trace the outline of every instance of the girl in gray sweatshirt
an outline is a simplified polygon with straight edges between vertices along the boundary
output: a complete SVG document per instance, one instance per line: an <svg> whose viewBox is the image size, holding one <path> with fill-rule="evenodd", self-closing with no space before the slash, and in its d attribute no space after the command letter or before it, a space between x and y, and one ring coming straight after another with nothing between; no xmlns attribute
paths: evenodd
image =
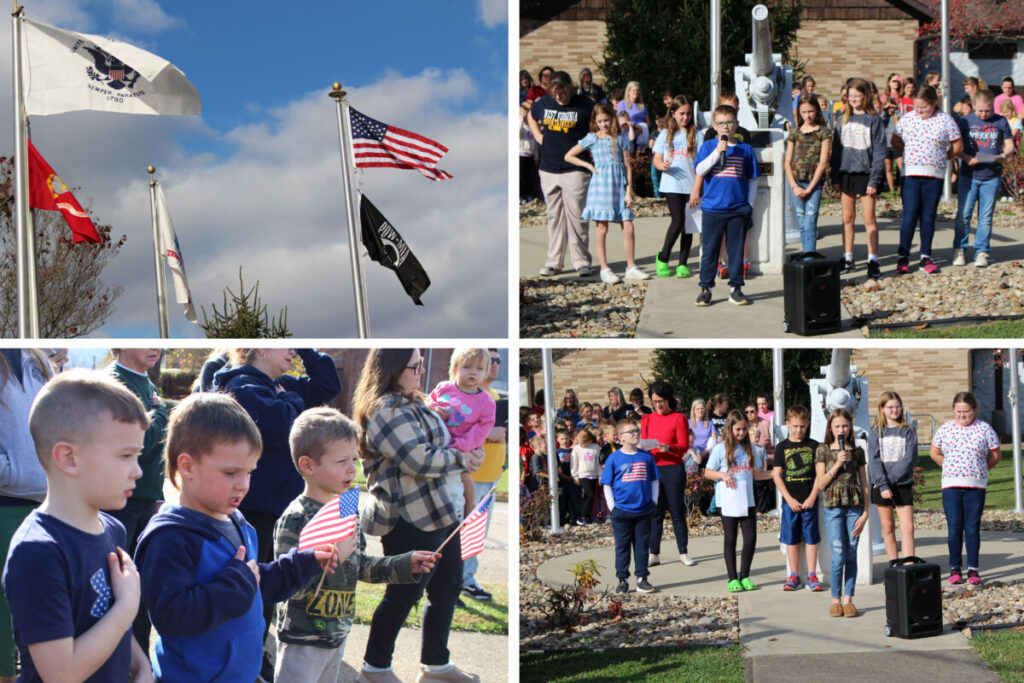
<svg viewBox="0 0 1024 683"><path fill-rule="evenodd" d="M906 421L902 401L898 393L886 390L879 398L877 425L868 434L868 471L871 484L871 502L877 506L887 555L890 560L897 559L898 555L894 526L894 512L898 516L901 531L903 557L914 556L913 501L913 478L918 456L918 447L916 434Z"/></svg>

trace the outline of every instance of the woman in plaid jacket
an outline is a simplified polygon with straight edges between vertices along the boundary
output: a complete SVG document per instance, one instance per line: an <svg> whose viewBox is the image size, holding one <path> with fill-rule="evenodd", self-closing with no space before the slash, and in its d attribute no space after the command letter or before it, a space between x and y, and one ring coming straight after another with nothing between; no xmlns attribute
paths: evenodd
<svg viewBox="0 0 1024 683"><path fill-rule="evenodd" d="M446 483L451 477L458 479L463 471L474 471L483 460L482 448L467 453L449 447L450 438L443 419L425 406L421 389L422 355L418 349L371 349L354 395L354 416L361 429L360 454L370 499L360 512L360 526L365 533L380 536L385 555L394 555L413 550L435 550L455 529L461 520L462 508L450 497ZM450 626L461 587L462 567L460 543L456 537L446 545L434 570L419 584L389 584L373 618L359 681L394 683L400 681L390 668L396 637L408 614L426 589L428 600L423 615L421 662L424 670L417 681L479 682L479 677L459 670L451 664L447 644Z"/></svg>

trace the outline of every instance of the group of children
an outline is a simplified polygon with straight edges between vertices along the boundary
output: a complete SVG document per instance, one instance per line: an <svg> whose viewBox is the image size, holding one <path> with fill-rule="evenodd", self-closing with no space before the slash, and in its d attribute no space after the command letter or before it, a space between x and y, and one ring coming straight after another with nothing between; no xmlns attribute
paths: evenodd
<svg viewBox="0 0 1024 683"><path fill-rule="evenodd" d="M164 452L167 478L181 492L178 504L164 503L142 533L134 559L126 553L125 527L104 511L124 507L142 473L137 461L149 419L139 399L121 384L99 372L76 370L59 375L42 387L32 407L29 426L47 479L47 497L15 532L4 569L3 585L11 610L24 681L71 679L154 681L255 681L260 674L264 645L263 602L278 602L276 680L335 682L340 672L344 643L355 613L355 581L414 583L433 568L439 556L433 549L385 557L367 556L365 539L359 530L345 540L299 551L300 531L326 503L350 488L356 476L359 430L353 421L331 407L304 411L293 423L289 443L294 464L305 481L305 489L288 507L274 528L275 561L257 563L257 535L238 509L262 452L261 434L247 412L226 393L193 393L171 411ZM434 408L446 416L455 448L478 449L494 424L494 401L480 386L491 365L488 349L462 349L453 353L451 381L439 385L432 396ZM130 627L142 602L157 633L152 662L133 637ZM448 484L451 496L464 500L467 513L476 505L472 487L457 476ZM446 680L423 673L420 680Z"/></svg>
<svg viewBox="0 0 1024 683"><path fill-rule="evenodd" d="M753 443L749 420L738 410L729 411L720 439L710 450L703 476L715 481L717 505L722 519L728 592L757 590L749 575L756 546L756 518L753 481L773 479L784 501L780 521L780 541L786 548L788 571L782 590L793 591L802 586L799 571L800 549L804 547L807 572L803 585L814 593L824 590L816 572L818 546L821 539L817 512L820 504L832 553L830 572L831 597L830 616L851 617L859 614L853 602L857 573L857 545L868 518L868 500L878 507L888 559L898 558L893 516L900 518L903 556L914 555L913 508L913 474L917 459L917 439L904 414L902 401L896 392L883 392L878 405L878 422L868 435L867 452L854 440L852 415L845 409L833 410L828 419L822 444L809 437L810 415L806 406L793 406L786 411L787 437L775 444L770 471L765 468L766 449ZM615 532L616 573L620 592L628 591L629 557L632 549L638 592L656 590L648 581L647 528L642 522L656 510L658 473L651 454L639 449L639 425L628 419L614 425L622 447L608 458L601 476ZM740 561L736 567L737 534L744 533Z"/></svg>

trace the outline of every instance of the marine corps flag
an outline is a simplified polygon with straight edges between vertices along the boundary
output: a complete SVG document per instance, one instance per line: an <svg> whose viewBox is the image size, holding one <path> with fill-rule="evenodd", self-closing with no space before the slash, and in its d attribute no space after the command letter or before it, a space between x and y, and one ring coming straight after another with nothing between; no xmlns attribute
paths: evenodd
<svg viewBox="0 0 1024 683"><path fill-rule="evenodd" d="M31 141L28 141L29 159L29 207L43 210L60 211L73 234L73 241L98 243L102 241L92 221L68 188L40 154Z"/></svg>
<svg viewBox="0 0 1024 683"><path fill-rule="evenodd" d="M396 272L403 287L416 305L423 305L419 298L431 284L429 278L407 244L389 222L365 196L360 193L360 206L362 241L371 259Z"/></svg>

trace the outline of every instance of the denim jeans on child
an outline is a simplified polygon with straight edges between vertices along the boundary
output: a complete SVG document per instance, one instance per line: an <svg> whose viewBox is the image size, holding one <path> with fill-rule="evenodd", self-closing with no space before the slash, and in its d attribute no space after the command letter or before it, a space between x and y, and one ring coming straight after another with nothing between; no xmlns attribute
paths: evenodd
<svg viewBox="0 0 1024 683"><path fill-rule="evenodd" d="M792 199L800 231L802 251L807 252L814 251L816 247L818 213L823 187L823 182L819 182L805 199L798 198L792 191L790 195ZM796 182L802 189L808 189L810 182L797 180Z"/></svg>
<svg viewBox="0 0 1024 683"><path fill-rule="evenodd" d="M611 514L611 518L615 544L615 558L616 578L621 579L628 579L630 575L629 568L630 552L632 547L635 565L634 570L635 575L638 579L648 576L648 557L651 510L641 513L626 513L616 507Z"/></svg>
<svg viewBox="0 0 1024 683"><path fill-rule="evenodd" d="M739 209L728 212L702 212L701 244L701 256L699 286L703 288L714 288L718 259L722 241L725 240L727 254L729 261L729 285L733 287L742 287L744 283L743 274L743 248L747 230L751 223L752 209L748 203Z"/></svg>
<svg viewBox="0 0 1024 683"><path fill-rule="evenodd" d="M978 488L951 487L942 489L942 500L948 528L948 544L950 567L962 568L962 547L966 544L967 568L979 569L980 531L980 524L985 498L986 490Z"/></svg>
<svg viewBox="0 0 1024 683"><path fill-rule="evenodd" d="M954 249L965 249L969 247L970 237L970 223L976 202L978 205L977 233L975 239L975 252L988 252L995 204L1001 181L1000 176L985 180L976 180L969 176L961 175L958 182L958 207L955 225L953 244Z"/></svg>
<svg viewBox="0 0 1024 683"><path fill-rule="evenodd" d="M859 536L853 536L854 525L863 512L863 506L839 506L837 507L823 507L823 514L831 550L831 571L830 580L832 597L853 596L855 587L857 572L857 549Z"/></svg>
<svg viewBox="0 0 1024 683"><path fill-rule="evenodd" d="M923 176L906 176L904 180L902 193L903 213L898 251L899 257L909 257L915 229L919 218L921 223L920 254L931 256L932 241L934 234L937 209L943 186L943 179Z"/></svg>

